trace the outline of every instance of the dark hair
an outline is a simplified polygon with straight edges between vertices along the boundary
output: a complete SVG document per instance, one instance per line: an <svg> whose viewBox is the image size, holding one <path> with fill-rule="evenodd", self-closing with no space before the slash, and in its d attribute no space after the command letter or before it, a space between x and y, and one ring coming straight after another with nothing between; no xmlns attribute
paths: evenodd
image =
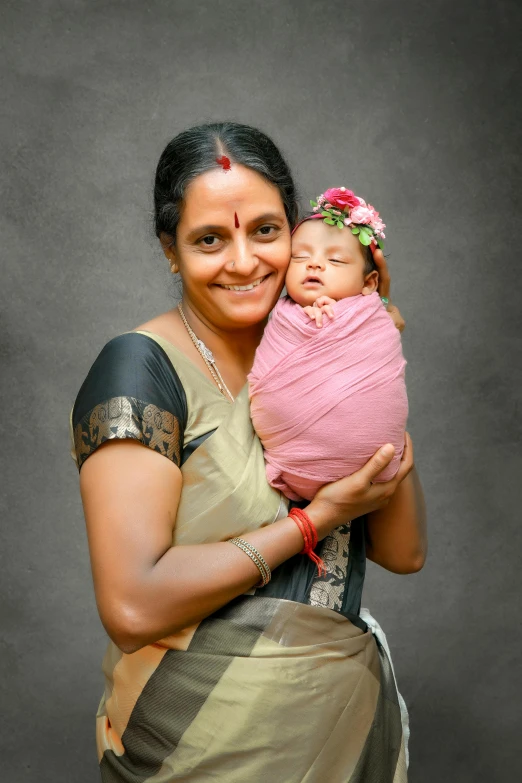
<svg viewBox="0 0 522 783"><path fill-rule="evenodd" d="M190 182L203 173L220 166L215 159L225 154L232 163L240 164L258 173L278 188L283 202L287 218L291 228L296 224L298 210L296 190L288 165L272 140L262 132L252 127L232 122L205 124L191 128L177 135L164 149L157 166L154 189L154 206L155 232L158 237L163 232L175 239L186 189Z"/></svg>
<svg viewBox="0 0 522 783"><path fill-rule="evenodd" d="M365 246L361 245L363 250L364 260L365 258L364 275L369 275L372 271L377 271L377 267L375 263L373 258L373 254L369 246Z"/></svg>

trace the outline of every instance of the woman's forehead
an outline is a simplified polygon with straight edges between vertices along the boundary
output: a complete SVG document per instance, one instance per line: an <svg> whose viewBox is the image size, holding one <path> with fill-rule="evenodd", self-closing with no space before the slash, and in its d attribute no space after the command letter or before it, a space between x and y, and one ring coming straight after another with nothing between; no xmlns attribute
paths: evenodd
<svg viewBox="0 0 522 783"><path fill-rule="evenodd" d="M188 185L185 194L183 209L184 216L188 218L199 215L203 212L228 213L232 210L237 211L238 207L251 213L281 211L284 215L284 206L278 188L256 172L241 165L232 163L230 170L218 169L213 169L198 176Z"/></svg>

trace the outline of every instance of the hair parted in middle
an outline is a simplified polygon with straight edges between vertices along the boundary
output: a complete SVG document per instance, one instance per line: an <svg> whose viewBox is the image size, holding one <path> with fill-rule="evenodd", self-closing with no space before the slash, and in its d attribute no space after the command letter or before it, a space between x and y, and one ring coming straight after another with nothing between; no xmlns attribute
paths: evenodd
<svg viewBox="0 0 522 783"><path fill-rule="evenodd" d="M154 189L154 209L155 231L158 238L163 233L171 237L174 243L187 186L199 175L216 168L223 167L223 158L233 164L240 164L256 172L279 189L290 228L297 222L298 210L296 189L289 167L276 145L266 134L250 126L233 122L220 122L195 126L182 132L172 139L163 151L157 166Z"/></svg>

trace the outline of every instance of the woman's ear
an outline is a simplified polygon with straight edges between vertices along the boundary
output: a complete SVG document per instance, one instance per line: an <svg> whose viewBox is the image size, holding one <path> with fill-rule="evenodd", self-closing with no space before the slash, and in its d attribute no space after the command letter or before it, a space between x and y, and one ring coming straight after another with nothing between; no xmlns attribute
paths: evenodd
<svg viewBox="0 0 522 783"><path fill-rule="evenodd" d="M172 273L175 274L179 271L179 267L176 260L176 256L174 242L173 238L169 235L164 232L161 232L160 237L160 242L164 253L169 263Z"/></svg>
<svg viewBox="0 0 522 783"><path fill-rule="evenodd" d="M375 270L365 277L364 281L364 285L361 293L364 295L368 295L378 290L379 275L378 272Z"/></svg>

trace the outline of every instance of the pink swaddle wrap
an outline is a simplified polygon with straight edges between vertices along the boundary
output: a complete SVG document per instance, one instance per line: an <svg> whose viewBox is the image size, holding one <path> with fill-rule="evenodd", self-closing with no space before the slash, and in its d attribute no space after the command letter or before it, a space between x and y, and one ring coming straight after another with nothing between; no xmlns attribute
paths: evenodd
<svg viewBox="0 0 522 783"><path fill-rule="evenodd" d="M408 407L404 375L406 362L403 356L400 335L376 293L345 298L335 303L333 322L326 315L321 329L304 313L303 308L288 298L278 300L257 351L249 379L252 421L264 447L268 482L291 499L312 499L320 486L356 472L384 443L394 443L395 455L391 463L378 477L377 481L387 481L397 473L403 450Z"/></svg>

